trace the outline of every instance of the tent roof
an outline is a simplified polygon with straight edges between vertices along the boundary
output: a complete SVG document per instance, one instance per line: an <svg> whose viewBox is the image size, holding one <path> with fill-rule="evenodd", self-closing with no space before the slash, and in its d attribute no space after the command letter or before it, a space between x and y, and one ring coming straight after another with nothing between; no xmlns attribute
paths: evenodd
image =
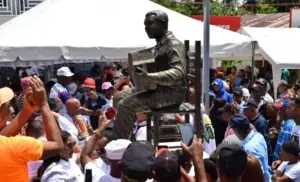
<svg viewBox="0 0 300 182"><path fill-rule="evenodd" d="M258 50L262 55L265 58L272 64L273 78L274 92L276 97L277 91L277 86L279 85L281 78L281 69L285 68L290 69L300 69L300 56L299 52L300 42L300 28L264 28L244 27L239 30L239 32L245 35L249 36L258 42Z"/></svg>
<svg viewBox="0 0 300 182"><path fill-rule="evenodd" d="M203 23L163 7L148 0L46 0L23 14L0 26L0 62L12 62L19 58L20 62L36 60L49 60L41 64L48 64L50 60L58 60L62 57L66 59L80 60L81 59L95 59L118 60L127 59L127 53L155 45L155 40L149 40L144 30L144 17L147 12L158 9L165 11L169 17L169 29L181 40L203 40ZM249 37L214 26L211 26L211 57L240 57L251 56L251 41Z"/></svg>
<svg viewBox="0 0 300 182"><path fill-rule="evenodd" d="M300 28L260 28L248 27L244 27L239 30L239 32L250 37L258 42L258 51L274 66L282 68L296 69L300 69L300 56L299 52L300 42Z"/></svg>

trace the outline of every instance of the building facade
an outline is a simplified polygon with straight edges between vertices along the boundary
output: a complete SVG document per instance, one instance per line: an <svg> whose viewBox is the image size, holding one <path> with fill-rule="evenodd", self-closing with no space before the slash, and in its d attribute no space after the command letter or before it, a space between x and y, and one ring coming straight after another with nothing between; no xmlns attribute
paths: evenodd
<svg viewBox="0 0 300 182"><path fill-rule="evenodd" d="M33 7L37 5L43 1L44 0L0 0L0 25L21 14Z"/></svg>

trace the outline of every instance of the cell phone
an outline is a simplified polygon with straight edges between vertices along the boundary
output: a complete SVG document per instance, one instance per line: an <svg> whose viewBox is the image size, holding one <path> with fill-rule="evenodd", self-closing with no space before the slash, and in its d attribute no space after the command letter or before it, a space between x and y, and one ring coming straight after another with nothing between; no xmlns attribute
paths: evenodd
<svg viewBox="0 0 300 182"><path fill-rule="evenodd" d="M187 123L186 124L182 124L178 126L179 128L179 130L181 134L181 138L183 143L188 146L190 142L193 137L194 133L193 135L193 128L191 124Z"/></svg>
<svg viewBox="0 0 300 182"><path fill-rule="evenodd" d="M92 170L90 169L86 169L85 182L92 182Z"/></svg>
<svg viewBox="0 0 300 182"><path fill-rule="evenodd" d="M85 93L87 93L91 91L91 88L87 87L82 87L82 91Z"/></svg>

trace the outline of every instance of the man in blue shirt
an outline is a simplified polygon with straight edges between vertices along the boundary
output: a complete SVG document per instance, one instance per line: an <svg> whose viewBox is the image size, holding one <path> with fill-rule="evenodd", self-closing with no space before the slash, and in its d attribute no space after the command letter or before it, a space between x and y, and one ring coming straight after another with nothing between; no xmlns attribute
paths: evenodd
<svg viewBox="0 0 300 182"><path fill-rule="evenodd" d="M272 149L271 143L269 138L268 137L269 131L268 124L266 120L258 111L258 107L256 103L254 101L250 100L248 102L243 105L243 112L244 114L250 122L256 129L260 134L262 134L266 142L268 149L268 153L270 164L271 164L273 154Z"/></svg>
<svg viewBox="0 0 300 182"><path fill-rule="evenodd" d="M233 116L230 121L231 126L233 129L236 135L239 139L243 141L242 143L242 147L248 155L251 155L255 157L260 161L265 180L265 182L271 182L271 179L270 168L268 164L268 151L266 143L263 136L261 134L250 129L250 124L249 120L243 115L240 114Z"/></svg>
<svg viewBox="0 0 300 182"><path fill-rule="evenodd" d="M295 125L295 123L294 119L290 119L294 116L293 110L294 112L294 102L290 102L290 100L286 100L282 103L282 107L280 111L280 114L283 120L281 125L281 129L278 136L273 157L273 161L279 160L282 144L284 143L292 140L292 131Z"/></svg>

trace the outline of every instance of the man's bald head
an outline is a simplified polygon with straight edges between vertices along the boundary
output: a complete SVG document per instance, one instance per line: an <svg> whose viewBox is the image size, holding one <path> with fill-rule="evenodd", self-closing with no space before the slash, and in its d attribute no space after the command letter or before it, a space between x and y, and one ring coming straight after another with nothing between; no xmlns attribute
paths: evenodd
<svg viewBox="0 0 300 182"><path fill-rule="evenodd" d="M67 100L65 104L67 106L68 105L79 104L80 106L80 101L78 99L74 98L71 98Z"/></svg>
<svg viewBox="0 0 300 182"><path fill-rule="evenodd" d="M80 101L78 99L74 98L71 98L67 100L65 104L66 106L67 112L71 117L71 115L75 115L79 113L79 109L81 105Z"/></svg>

